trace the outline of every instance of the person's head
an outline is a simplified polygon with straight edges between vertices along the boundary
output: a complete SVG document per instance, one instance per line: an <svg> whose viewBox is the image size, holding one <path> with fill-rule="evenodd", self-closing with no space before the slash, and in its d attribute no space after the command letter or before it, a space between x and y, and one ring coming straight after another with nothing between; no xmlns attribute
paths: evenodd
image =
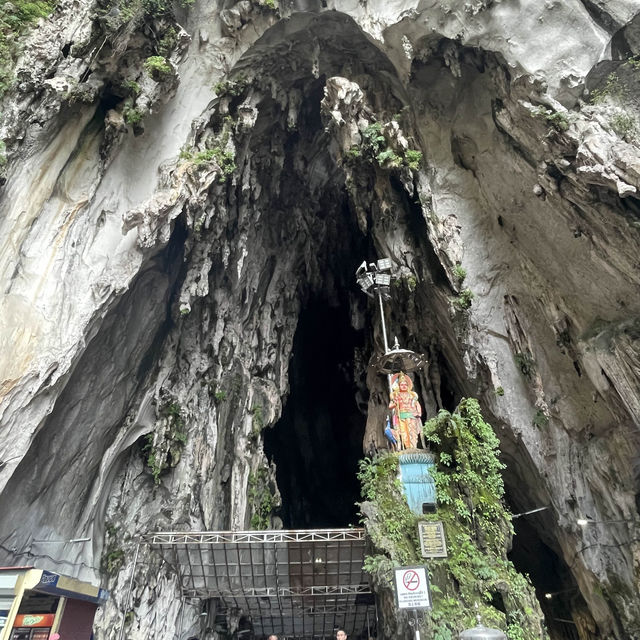
<svg viewBox="0 0 640 640"><path fill-rule="evenodd" d="M278 636L274 634L270 635L269 635L267 640L278 640Z"/></svg>
<svg viewBox="0 0 640 640"><path fill-rule="evenodd" d="M347 639L347 635L344 629L338 629L336 633L336 640L345 640Z"/></svg>

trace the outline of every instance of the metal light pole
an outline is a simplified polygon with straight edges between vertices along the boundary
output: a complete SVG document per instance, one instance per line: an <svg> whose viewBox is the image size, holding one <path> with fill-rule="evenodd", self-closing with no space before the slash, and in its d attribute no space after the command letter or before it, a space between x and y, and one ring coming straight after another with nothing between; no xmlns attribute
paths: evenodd
<svg viewBox="0 0 640 640"><path fill-rule="evenodd" d="M389 290L392 276L391 272L392 266L391 260L387 258L382 258L373 263L362 262L356 271L356 279L363 292L370 297L377 297L380 311L384 348L384 354L375 356L371 365L375 367L379 373L388 375L402 371L408 373L426 365L425 356L406 349L401 349L396 337L393 347L389 348L383 300L390 298ZM390 376L389 383L391 389Z"/></svg>

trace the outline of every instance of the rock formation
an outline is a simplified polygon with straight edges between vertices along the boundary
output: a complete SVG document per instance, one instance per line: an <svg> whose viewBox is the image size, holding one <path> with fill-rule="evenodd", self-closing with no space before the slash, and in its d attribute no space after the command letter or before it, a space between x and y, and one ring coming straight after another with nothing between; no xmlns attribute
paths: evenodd
<svg viewBox="0 0 640 640"><path fill-rule="evenodd" d="M113 594L99 621L98 638L115 638L125 615L131 639L200 631L199 605L176 600L176 578L143 549L129 615L126 601L136 535L153 530L217 529L321 524L366 446L383 446L380 418L386 404L384 382L366 366L381 342L375 312L355 287L353 274L360 261L388 255L397 267L388 322L404 346L427 354L430 364L416 382L428 412L454 408L461 396L477 397L502 444L507 499L516 512L549 505L549 509L518 521L512 559L540 590L558 593L557 601L543 602L551 637L564 637L560 618L572 620L581 638L639 638L637 465L640 427L640 194L639 131L640 7L630 0L500 1L200 0L171 8L160 0L62 0L24 36L13 78L4 95L1 131L5 146L0 214L0 545L4 564L48 562L64 572L103 582ZM338 484L318 475L309 480L316 501L331 496L323 508L304 501L290 475L338 460L346 471ZM348 504L336 518L356 518Z"/></svg>

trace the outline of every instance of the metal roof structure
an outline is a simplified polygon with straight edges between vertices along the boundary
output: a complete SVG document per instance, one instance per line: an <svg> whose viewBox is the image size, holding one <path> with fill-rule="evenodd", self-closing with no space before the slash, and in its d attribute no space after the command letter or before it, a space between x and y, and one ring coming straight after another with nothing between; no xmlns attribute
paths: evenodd
<svg viewBox="0 0 640 640"><path fill-rule="evenodd" d="M363 569L365 542L364 529L323 529L319 530L302 530L187 532L149 533L141 539L162 557L179 575L183 598L216 599L219 609L250 617L255 638L266 637L273 632L281 639L327 639L335 637L335 629L343 627L351 639L368 638L376 618L374 597Z"/></svg>

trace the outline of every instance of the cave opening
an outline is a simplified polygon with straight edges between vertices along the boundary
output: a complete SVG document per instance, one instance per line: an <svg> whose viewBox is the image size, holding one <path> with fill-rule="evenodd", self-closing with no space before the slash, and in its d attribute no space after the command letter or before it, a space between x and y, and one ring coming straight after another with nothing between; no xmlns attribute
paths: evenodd
<svg viewBox="0 0 640 640"><path fill-rule="evenodd" d="M525 516L514 520L515 533L512 548L508 555L509 559L520 573L528 575L535 588L537 597L544 615L550 640L572 640L578 637L573 613L580 610L584 612L587 608L569 568L556 552L542 540L539 533Z"/></svg>
<svg viewBox="0 0 640 640"><path fill-rule="evenodd" d="M364 329L353 329L350 323L348 304L336 304L320 292L312 295L300 314L293 344L293 352L289 367L290 392L279 421L264 433L264 446L268 459L276 464L278 486L282 496L281 515L285 528L334 528L357 523L357 508L354 504L360 499L360 487L356 475L359 461L363 455L362 448L366 418L360 408L362 391L354 372L354 351L364 344Z"/></svg>

